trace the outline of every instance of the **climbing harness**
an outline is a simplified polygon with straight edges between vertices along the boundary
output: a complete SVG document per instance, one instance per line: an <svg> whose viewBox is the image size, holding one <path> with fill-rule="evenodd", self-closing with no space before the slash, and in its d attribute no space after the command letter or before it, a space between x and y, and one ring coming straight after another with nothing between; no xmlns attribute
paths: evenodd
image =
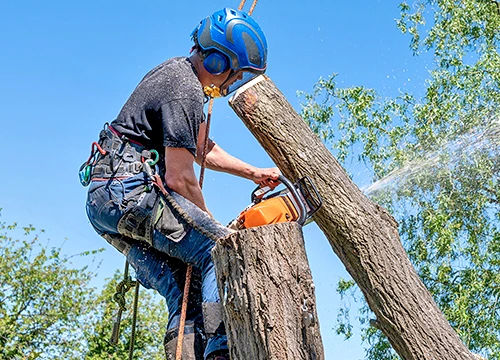
<svg viewBox="0 0 500 360"><path fill-rule="evenodd" d="M162 179L158 173L157 168L160 158L159 153L155 150L146 150L143 145L124 136L111 126L106 124L105 129L101 131L100 139L100 143L93 143L91 155L86 163L81 167L90 166L91 170L82 170L86 172L89 171L91 180L104 180L125 178L131 176L144 172L147 176L153 186L157 188L174 211L191 227L205 236L215 241L217 238L216 234L206 230L190 217L164 187ZM139 187L127 195L127 200L141 193L154 190L146 185L145 187ZM125 225L124 223L123 228L125 229L142 222L137 220ZM151 208L152 212L156 211L157 204L148 204ZM135 239L143 234L131 233L131 237ZM151 216L151 223L155 223L158 220L156 216ZM207 118L207 134L209 128L210 114ZM144 240L151 245L151 240L146 237ZM123 221L121 218L118 227L120 228ZM203 159L203 164L205 162L206 154ZM210 113L213 106L209 106ZM209 144L206 142L205 150ZM200 175L203 176L203 170Z"/></svg>
<svg viewBox="0 0 500 360"><path fill-rule="evenodd" d="M92 142L90 157L81 165L79 176L83 186L88 186L92 180L105 180L126 178L144 172L153 186L138 187L128 194L122 201L125 205L132 198L139 196L139 199L145 200L139 204L145 206L132 206L130 211L126 211L118 223L118 227L120 234L151 244L153 226L158 220L158 214L161 196L155 196L143 197L142 195L152 193L157 188L170 207L190 226L208 238L214 241L218 239L216 235L202 227L191 218L164 187L162 179L156 170L161 157L156 150L146 150L143 145L126 137L121 134L109 124L105 125L99 136L99 142ZM131 288L135 287L134 303L133 307L131 336L129 352L129 359L132 359L135 341L136 327L138 308L139 282L130 280L129 271L129 264L127 260L125 264L124 278L117 286L113 298L118 305L118 310L113 325L112 334L109 342L115 346L118 342L122 315L125 310L125 295ZM185 280L190 283L190 276ZM152 203L152 199L158 200ZM105 238L111 243L110 239Z"/></svg>

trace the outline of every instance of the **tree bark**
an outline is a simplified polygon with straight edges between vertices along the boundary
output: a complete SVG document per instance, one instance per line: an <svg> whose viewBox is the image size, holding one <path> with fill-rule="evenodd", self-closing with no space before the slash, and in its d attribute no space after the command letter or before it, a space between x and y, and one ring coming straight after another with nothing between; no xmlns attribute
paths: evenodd
<svg viewBox="0 0 500 360"><path fill-rule="evenodd" d="M224 304L224 319L228 336L231 360L323 360L324 355L317 317L314 286L305 251L301 227L295 223L282 223L240 231L218 241L212 252L214 260L219 288Z"/></svg>
<svg viewBox="0 0 500 360"><path fill-rule="evenodd" d="M307 175L314 183L323 199L323 205L313 218L326 236L332 247L362 291L370 308L377 317L372 324L386 335L396 352L404 359L447 359L475 359L463 344L433 300L409 260L399 238L397 222L387 211L367 198L352 181L331 153L300 117L268 77L260 77L251 85L239 91L229 101L230 105L257 139L286 177L293 181Z"/></svg>

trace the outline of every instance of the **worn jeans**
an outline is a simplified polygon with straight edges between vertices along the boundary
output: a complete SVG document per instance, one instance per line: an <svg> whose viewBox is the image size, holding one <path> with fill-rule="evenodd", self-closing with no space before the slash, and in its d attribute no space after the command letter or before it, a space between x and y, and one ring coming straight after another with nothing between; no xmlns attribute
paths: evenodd
<svg viewBox="0 0 500 360"><path fill-rule="evenodd" d="M127 259L135 270L137 278L146 288L152 288L159 292L166 300L170 316L169 317L168 329L174 328L179 325L183 290L175 280L173 274L176 269L171 269L165 255L179 259L184 263L193 265L201 270L202 284L201 292L204 303L220 303L211 251L215 243L189 226L184 237L177 241L170 240L158 230L154 230L152 247L144 243L134 241L127 255ZM123 180L93 181L90 186L87 201L87 214L92 225L100 235L119 235L117 225L128 205L122 200L137 187L147 185L148 181L144 174L140 174ZM171 192L172 196L194 221L217 236L223 236L229 233L228 229L217 222L196 206L178 194ZM205 357L217 350L227 350L227 342L225 334L221 333L208 339ZM195 308L188 318L198 323L202 315L199 308Z"/></svg>

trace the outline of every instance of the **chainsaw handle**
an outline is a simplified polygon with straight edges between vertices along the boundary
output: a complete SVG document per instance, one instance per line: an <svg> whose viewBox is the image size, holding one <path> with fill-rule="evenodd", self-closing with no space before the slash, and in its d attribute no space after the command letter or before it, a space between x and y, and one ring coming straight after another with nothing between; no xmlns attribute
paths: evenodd
<svg viewBox="0 0 500 360"><path fill-rule="evenodd" d="M286 178L282 175L279 175L278 180L287 187L291 194L295 200L299 208L299 216L297 220L297 223L302 226L305 224L307 213L307 211L304 203L297 191L293 183L291 182Z"/></svg>
<svg viewBox="0 0 500 360"><path fill-rule="evenodd" d="M293 183L286 178L282 175L278 175L278 180L287 188L297 204L299 216L296 222L303 226L306 220L307 214L307 210L304 203L302 199L298 193ZM264 195L271 191L271 188L266 189L259 186L251 193L251 199L252 203L258 203L262 200Z"/></svg>
<svg viewBox="0 0 500 360"><path fill-rule="evenodd" d="M269 186L261 187L260 185L256 187L251 194L251 202L256 204L260 202L266 194L272 190L274 190Z"/></svg>

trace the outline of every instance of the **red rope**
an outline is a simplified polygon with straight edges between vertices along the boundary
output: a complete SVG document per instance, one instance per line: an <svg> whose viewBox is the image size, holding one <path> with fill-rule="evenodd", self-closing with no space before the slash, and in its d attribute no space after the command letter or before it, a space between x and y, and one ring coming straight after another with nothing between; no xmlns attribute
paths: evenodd
<svg viewBox="0 0 500 360"><path fill-rule="evenodd" d="M189 296L189 291L192 272L192 265L188 265L186 275L183 297L183 301L181 310L181 314L176 352L176 360L181 360L186 316ZM207 115L206 133L205 134L204 145L200 172L199 183L200 189L202 188L204 179L205 164L208 151L209 137L210 124L213 106L213 96L210 99ZM248 14L251 16L257 4L258 0L254 0ZM246 0L242 0L237 10L242 10Z"/></svg>
<svg viewBox="0 0 500 360"><path fill-rule="evenodd" d="M257 4L258 0L254 0L248 13L248 15L252 15L253 12ZM240 4L238 8L238 10L242 10L246 1L247 0L241 0Z"/></svg>
<svg viewBox="0 0 500 360"><path fill-rule="evenodd" d="M201 168L200 170L199 185L201 189L203 186L206 158L208 153L209 137L209 133L212 114L213 105L214 97L210 98L207 115L206 132L204 142L204 146L202 155Z"/></svg>
<svg viewBox="0 0 500 360"><path fill-rule="evenodd" d="M102 155L106 155L106 151L103 149L102 148L97 142L93 142L91 148L91 153L86 163L88 164L86 165L90 164L91 161L95 154L96 147L97 149Z"/></svg>
<svg viewBox="0 0 500 360"><path fill-rule="evenodd" d="M182 305L181 310L181 316L179 325L178 336L178 340L176 350L176 360L181 360L182 356L183 341L187 308L189 297L189 291L191 279L192 269L192 265L188 265L186 274Z"/></svg>
<svg viewBox="0 0 500 360"><path fill-rule="evenodd" d="M189 293L192 271L192 265L188 265L187 269L184 289L183 296L183 300L181 310L181 314L179 326L178 338L176 350L176 360L181 360L186 316L187 312L187 308L189 297ZM204 146L202 155L202 159L200 173L199 182L200 190L203 186L205 165L208 151L210 125L214 99L212 96L210 99L207 115L206 134L205 132Z"/></svg>

